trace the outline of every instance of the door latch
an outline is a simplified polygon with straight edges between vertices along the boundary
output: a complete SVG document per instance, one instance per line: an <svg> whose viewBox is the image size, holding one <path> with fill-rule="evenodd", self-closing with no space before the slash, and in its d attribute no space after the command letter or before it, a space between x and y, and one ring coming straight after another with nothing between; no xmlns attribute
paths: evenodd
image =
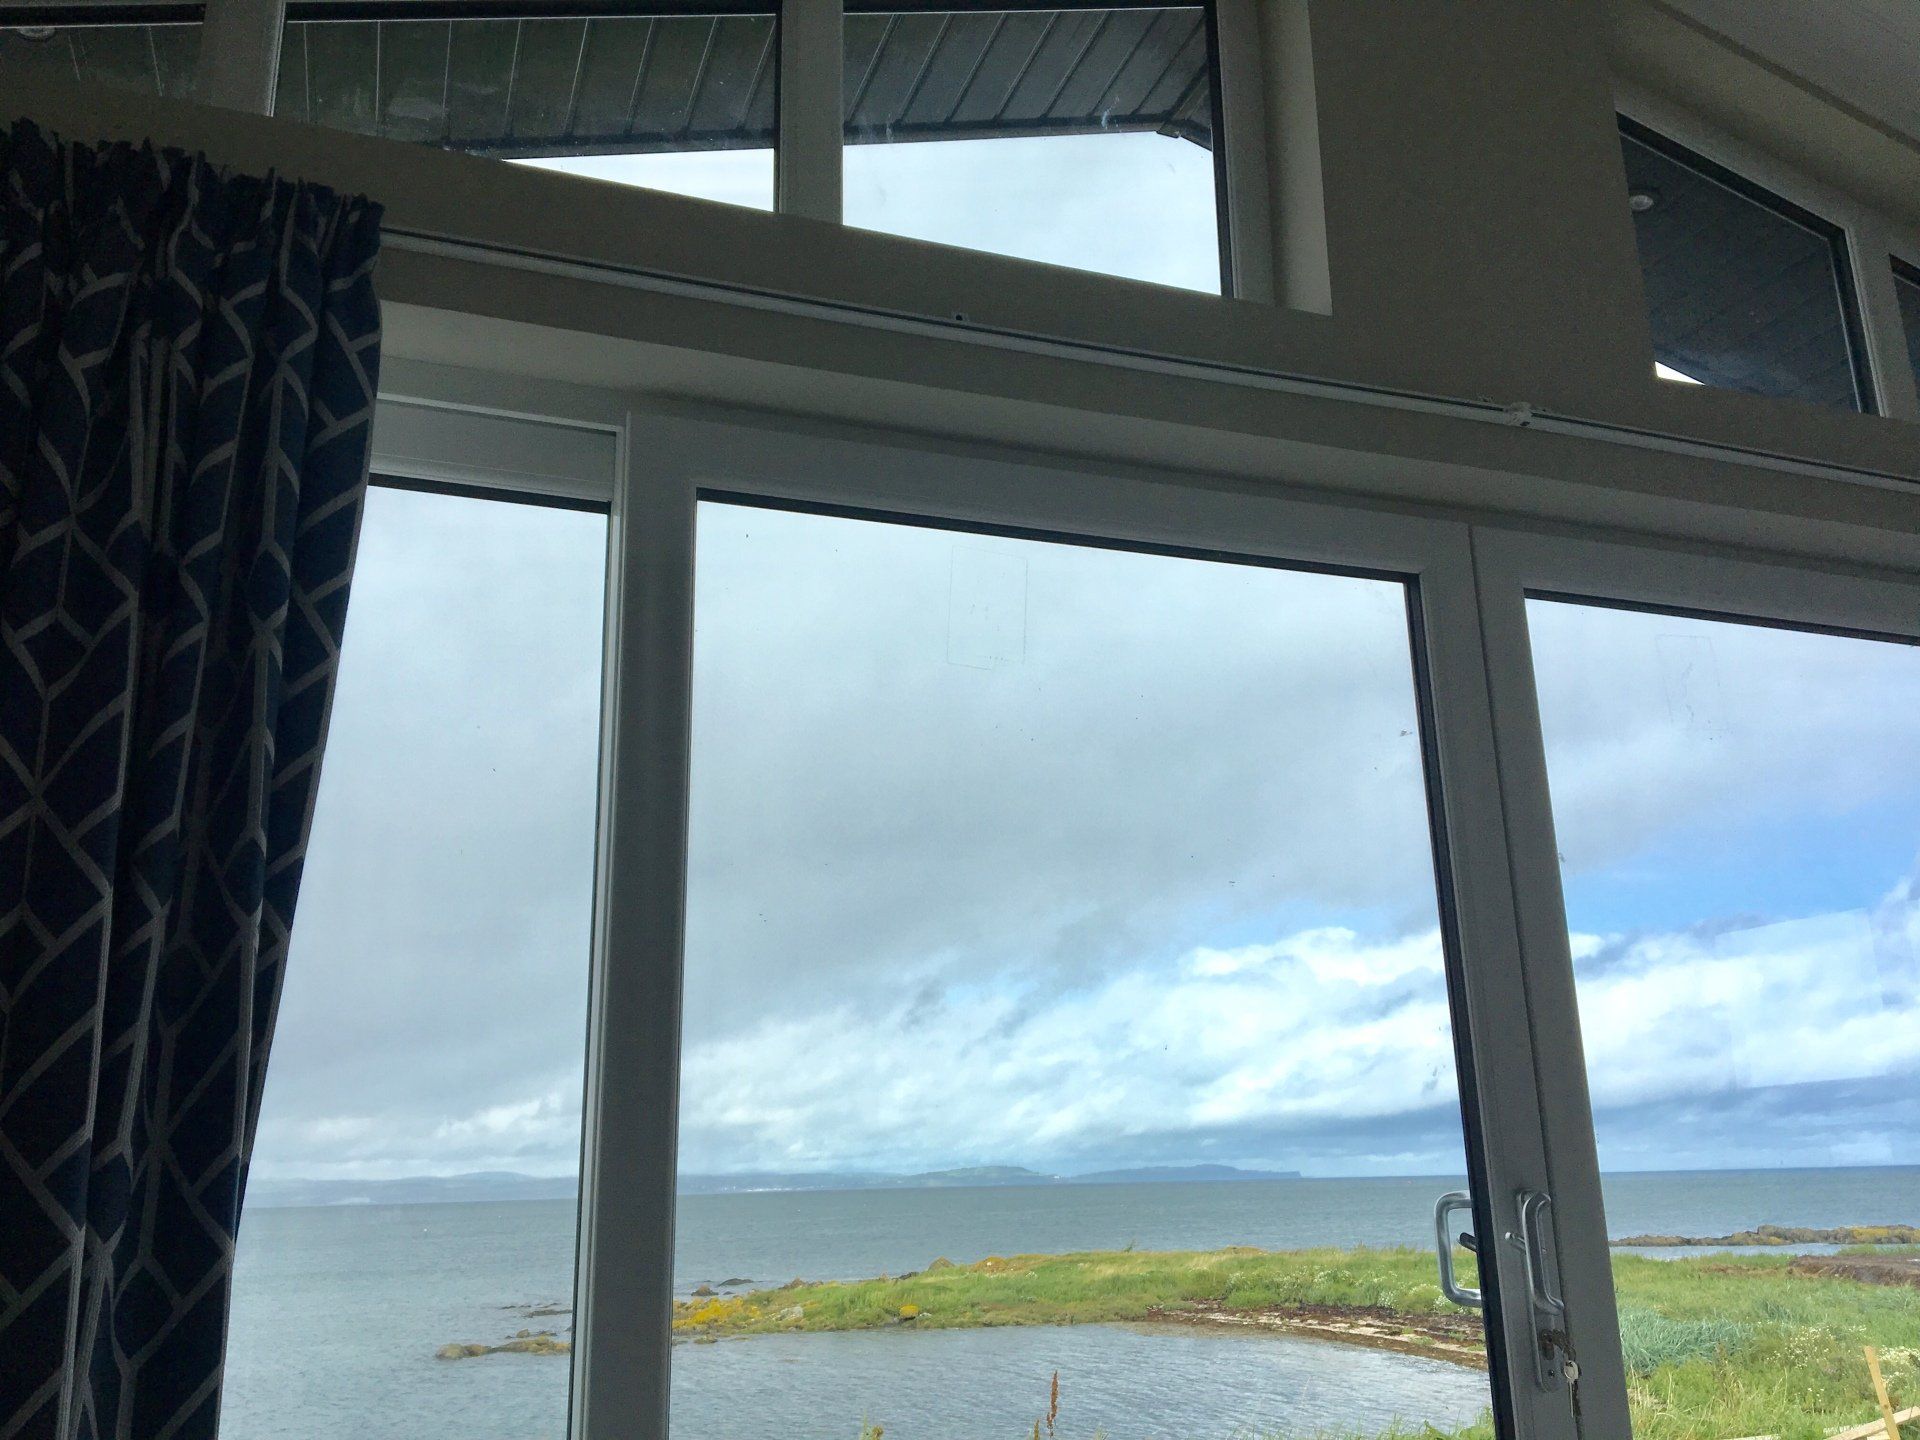
<svg viewBox="0 0 1920 1440"><path fill-rule="evenodd" d="M1552 1202L1550 1196L1541 1191L1523 1190L1516 1197L1517 1231L1505 1237L1520 1248L1527 1288L1531 1327L1534 1336L1533 1355L1536 1384L1544 1391L1556 1389L1562 1383L1576 1385L1579 1371L1566 1330L1566 1303L1551 1281L1547 1237Z"/></svg>

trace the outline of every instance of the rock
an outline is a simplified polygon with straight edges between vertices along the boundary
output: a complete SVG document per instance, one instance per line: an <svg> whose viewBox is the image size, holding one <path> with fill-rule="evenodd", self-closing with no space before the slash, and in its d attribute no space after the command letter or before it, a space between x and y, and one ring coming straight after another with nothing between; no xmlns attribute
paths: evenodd
<svg viewBox="0 0 1920 1440"><path fill-rule="evenodd" d="M928 1273L943 1270L957 1268L954 1262L945 1257L938 1257L926 1267Z"/></svg>
<svg viewBox="0 0 1920 1440"><path fill-rule="evenodd" d="M691 1343L702 1345L708 1345L718 1343L716 1337L710 1334L702 1334L694 1337Z"/></svg>
<svg viewBox="0 0 1920 1440"><path fill-rule="evenodd" d="M711 1287L704 1284L695 1288L691 1293L693 1297L708 1298L716 1297L717 1292Z"/></svg>
<svg viewBox="0 0 1920 1440"><path fill-rule="evenodd" d="M719 1283L722 1288L736 1288L749 1286L754 1283L750 1278L742 1277L731 1277Z"/></svg>
<svg viewBox="0 0 1920 1440"><path fill-rule="evenodd" d="M565 1355L571 1352L570 1342L555 1338L550 1331L532 1334L522 1331L520 1335L496 1346L474 1343L458 1343L443 1345L436 1350L436 1359L452 1360L504 1353L514 1353L544 1355Z"/></svg>
<svg viewBox="0 0 1920 1440"><path fill-rule="evenodd" d="M807 1282L797 1277L782 1285L777 1288L781 1291L788 1291L804 1287Z"/></svg>
<svg viewBox="0 0 1920 1440"><path fill-rule="evenodd" d="M783 1323L796 1323L804 1319L804 1306L798 1304L787 1307L779 1312L776 1318Z"/></svg>

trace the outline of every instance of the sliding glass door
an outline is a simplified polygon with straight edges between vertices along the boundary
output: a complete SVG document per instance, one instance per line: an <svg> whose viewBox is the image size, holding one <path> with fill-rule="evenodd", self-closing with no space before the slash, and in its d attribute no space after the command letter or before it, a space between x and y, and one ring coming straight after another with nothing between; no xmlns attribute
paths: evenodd
<svg viewBox="0 0 1920 1440"><path fill-rule="evenodd" d="M1480 568L1543 1071L1570 1310L1590 1434L1683 1437L1886 1435L1886 1411L1920 1402L1920 1046L1920 589L1624 549L1507 537L1481 540Z"/></svg>
<svg viewBox="0 0 1920 1440"><path fill-rule="evenodd" d="M248 1201L224 1419L232 1433L314 1433L342 1414L367 1433L903 1437L1093 1436L1819 1437L1914 1406L1919 1196L1920 871L1920 599L1906 587L968 454L641 412L607 515L441 493L375 492L308 884ZM432 410L388 446L464 451L416 478L441 489L515 456L498 415ZM575 464L540 431L541 474Z"/></svg>
<svg viewBox="0 0 1920 1440"><path fill-rule="evenodd" d="M567 1435L583 1067L589 994L608 519L605 514L487 493L437 493L381 482L368 495L326 759L239 1233L220 1427L224 1440L465 1440L469 1437L562 1440Z"/></svg>
<svg viewBox="0 0 1920 1440"><path fill-rule="evenodd" d="M615 512L627 549L615 754L646 756L651 783L617 763L593 1159L579 1416L649 1434L670 1411L673 1435L942 1436L1374 1435L1399 1431L1570 1437L1543 1146L1463 527L644 415L642 457Z"/></svg>

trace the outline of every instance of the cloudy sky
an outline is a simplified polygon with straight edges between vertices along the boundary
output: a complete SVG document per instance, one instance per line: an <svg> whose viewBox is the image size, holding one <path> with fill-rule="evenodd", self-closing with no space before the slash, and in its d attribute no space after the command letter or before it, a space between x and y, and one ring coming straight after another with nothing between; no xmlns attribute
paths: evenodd
<svg viewBox="0 0 1920 1440"><path fill-rule="evenodd" d="M1023 1164L1053 1171L1206 1160L1336 1175L1456 1170L1461 1143L1402 596L1391 584L709 505L701 510L682 1168L699 1172ZM1532 618L1603 1162L1618 1168L1920 1162L1920 824L1920 651L1566 605L1535 605ZM572 512L380 490L370 499L331 741L255 1164L259 1176L374 1177L493 1168L562 1175L576 1164L590 900L604 519ZM1084 146L1059 173L1089 199L1054 229L1016 223L1043 189L1007 193L1008 168L953 145L870 147L849 158L849 213L879 227L1052 245L1027 252L1204 286L1213 239L1177 199L1180 160L1146 172L1124 216L1093 202L1124 190ZM660 157L645 178L747 203L770 194L771 164L749 156Z"/></svg>

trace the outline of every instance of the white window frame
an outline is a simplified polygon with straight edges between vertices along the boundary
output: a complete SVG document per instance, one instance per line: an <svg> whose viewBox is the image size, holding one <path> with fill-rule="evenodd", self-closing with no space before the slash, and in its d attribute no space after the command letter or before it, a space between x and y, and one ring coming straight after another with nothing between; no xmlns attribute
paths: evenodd
<svg viewBox="0 0 1920 1440"><path fill-rule="evenodd" d="M1530 1001L1552 1192L1562 1220L1559 1235L1569 1334L1580 1360L1583 1434L1615 1440L1630 1435L1628 1402L1591 1110L1526 610L1528 595L1544 595L1920 643L1920 578L1855 577L1796 565L1719 557L1667 548L1477 526L1473 535L1481 629L1488 660L1495 742Z"/></svg>
<svg viewBox="0 0 1920 1440"><path fill-rule="evenodd" d="M1678 105L1634 83L1615 81L1615 96L1618 112L1837 227L1843 234L1864 347L1869 398L1875 414L1920 423L1920 398L1906 354L1902 324L1887 257L1900 251L1900 228L1877 211L1760 150L1730 136Z"/></svg>
<svg viewBox="0 0 1920 1440"><path fill-rule="evenodd" d="M587 1124L593 1168L583 1182L583 1233L575 1374L576 1436L665 1436L670 1385L672 1245L692 670L695 509L702 494L1155 548L1392 574L1414 586L1432 758L1446 802L1436 817L1465 1008L1454 1020L1474 1059L1472 1121L1486 1169L1475 1212L1477 1234L1511 1236L1521 1191L1546 1188L1523 975L1517 950L1466 528L1461 523L1371 509L1170 484L1108 467L1077 471L1035 458L936 449L903 436L833 434L736 416L649 405L629 413L629 468L613 512L621 541L620 638L608 680L611 722L598 999ZM1495 1376L1507 1376L1516 1440L1569 1440L1577 1433L1567 1388L1535 1384L1531 1360L1537 1340L1518 1246L1492 1243L1480 1249L1505 1300L1491 1338Z"/></svg>

